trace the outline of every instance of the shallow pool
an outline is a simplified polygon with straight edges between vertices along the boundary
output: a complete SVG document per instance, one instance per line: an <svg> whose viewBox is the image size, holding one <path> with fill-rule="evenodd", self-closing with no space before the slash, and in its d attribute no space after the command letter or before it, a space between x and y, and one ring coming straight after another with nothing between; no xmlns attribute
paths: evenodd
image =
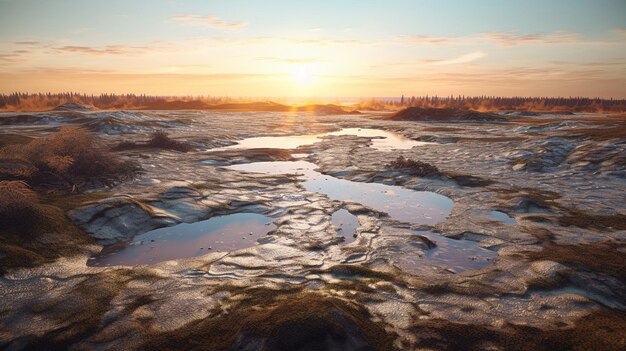
<svg viewBox="0 0 626 351"><path fill-rule="evenodd" d="M149 264L174 259L198 256L214 251L231 251L253 246L259 238L275 228L271 218L260 214L252 213L238 213L228 215L213 217L209 219L192 223L183 223L173 226L156 229L137 236L131 242L119 243L104 247L101 253L89 259L87 263L90 266L132 265Z"/></svg>
<svg viewBox="0 0 626 351"><path fill-rule="evenodd" d="M448 197L433 192L421 191L416 191L396 186L374 183L356 182L325 175L315 171L317 165L304 161L277 161L275 162L259 162L229 166L227 168L241 171L271 174L300 174L303 186L309 191L324 194L334 200L356 202L381 212L385 212L394 219L402 222L433 225L442 221L450 214L453 203Z"/></svg>
<svg viewBox="0 0 626 351"><path fill-rule="evenodd" d="M353 242L356 238L356 231L359 225L358 219L348 211L344 209L341 209L334 212L331 219L332 223L335 227L339 236L343 239L343 243L347 244Z"/></svg>
<svg viewBox="0 0 626 351"><path fill-rule="evenodd" d="M331 136L353 135L361 137L368 137L372 138L372 147L381 150L385 151L397 149L410 149L416 146L430 144L432 143L416 141L396 133L378 129L362 128L345 128L338 131L320 134L301 135L291 136L279 136L257 137L248 138L241 140L236 144L224 148L211 150L211 151L227 149L277 148L286 149L294 149L301 146L310 145L322 141L324 137Z"/></svg>

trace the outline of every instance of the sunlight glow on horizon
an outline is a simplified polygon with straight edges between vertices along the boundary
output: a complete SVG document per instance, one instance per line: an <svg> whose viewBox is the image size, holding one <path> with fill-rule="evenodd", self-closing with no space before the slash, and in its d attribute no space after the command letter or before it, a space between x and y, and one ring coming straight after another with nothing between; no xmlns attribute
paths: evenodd
<svg viewBox="0 0 626 351"><path fill-rule="evenodd" d="M594 3L560 0L545 4L536 0L526 3L505 3L483 0L468 4L462 1L437 2L400 0L393 2L373 1L366 6L358 1L301 3L278 1L260 3L208 1L154 1L140 0L129 3L119 0L107 2L63 0L54 2L0 0L0 93L17 91L40 92L128 93L162 95L266 96L287 97L361 97L415 95L591 96L626 98L626 2L611 0ZM545 16L551 10L559 9L560 16Z"/></svg>

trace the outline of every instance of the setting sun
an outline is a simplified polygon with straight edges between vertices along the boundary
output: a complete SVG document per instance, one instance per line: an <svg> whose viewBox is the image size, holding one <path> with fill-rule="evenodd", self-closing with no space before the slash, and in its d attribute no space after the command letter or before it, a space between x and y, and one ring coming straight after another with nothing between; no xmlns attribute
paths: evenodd
<svg viewBox="0 0 626 351"><path fill-rule="evenodd" d="M313 83L314 77L311 66L302 64L296 66L293 70L292 75L293 79L297 85L302 86L309 86Z"/></svg>

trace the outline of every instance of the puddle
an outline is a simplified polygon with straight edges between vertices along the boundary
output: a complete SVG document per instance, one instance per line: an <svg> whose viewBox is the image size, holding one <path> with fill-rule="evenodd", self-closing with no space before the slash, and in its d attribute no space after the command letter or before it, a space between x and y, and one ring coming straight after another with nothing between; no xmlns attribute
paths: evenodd
<svg viewBox="0 0 626 351"><path fill-rule="evenodd" d="M379 150L410 149L415 146L432 144L434 143L416 141L396 133L386 131L377 129L355 128L346 128L336 132L326 133L325 136L354 135L361 137L371 137L377 139L372 139L372 147Z"/></svg>
<svg viewBox="0 0 626 351"><path fill-rule="evenodd" d="M303 186L309 191L324 194L334 200L355 202L388 214L394 219L402 222L433 225L442 221L450 214L453 203L449 198L432 192L411 190L396 186L373 183L356 182L337 178L314 171L317 167L314 163L303 161L279 161L275 162L260 162L230 166L226 168L240 171L273 174L302 174Z"/></svg>
<svg viewBox="0 0 626 351"><path fill-rule="evenodd" d="M415 146L431 144L433 143L416 141L395 133L377 129L359 128L345 128L338 131L320 134L288 136L260 137L247 138L239 141L238 144L219 149L214 149L210 151L229 149L273 148L290 149L294 149L301 146L310 145L322 141L322 137L331 136L353 135L361 137L370 137L376 139L372 139L372 147L379 150L410 149Z"/></svg>
<svg viewBox="0 0 626 351"><path fill-rule="evenodd" d="M345 244L353 242L356 238L355 235L357 229L359 225L358 219L348 211L344 209L341 209L334 212L331 219L333 224L337 229L337 233L339 236L344 238L344 242Z"/></svg>
<svg viewBox="0 0 626 351"><path fill-rule="evenodd" d="M174 259L197 256L216 251L231 251L253 246L259 238L275 228L270 217L253 213L239 213L229 215L214 217L207 220L190 223L183 223L173 226L156 229L137 236L131 244L123 243L105 246L101 253L91 258L87 262L89 266L133 265L148 264Z"/></svg>
<svg viewBox="0 0 626 351"><path fill-rule="evenodd" d="M515 224L516 220L505 213L500 211L499 211L494 210L490 212L490 218L494 220L509 224Z"/></svg>
<svg viewBox="0 0 626 351"><path fill-rule="evenodd" d="M410 231L411 233L423 236L435 243L436 247L426 251L423 257L408 254L398 255L393 259L404 269L414 272L424 272L424 270L446 269L455 273L459 273L468 270L479 269L492 264L497 256L496 252L485 249L479 246L476 242L468 240L457 240L448 238L438 234L426 231Z"/></svg>

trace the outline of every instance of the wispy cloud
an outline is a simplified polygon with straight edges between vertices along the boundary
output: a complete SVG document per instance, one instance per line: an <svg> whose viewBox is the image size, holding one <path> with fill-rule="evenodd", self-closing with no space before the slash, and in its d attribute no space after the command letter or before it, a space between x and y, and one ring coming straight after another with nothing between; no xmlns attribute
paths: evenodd
<svg viewBox="0 0 626 351"><path fill-rule="evenodd" d="M13 44L17 45L30 46L37 46L43 44L39 41L35 40L25 40L23 41L13 41Z"/></svg>
<svg viewBox="0 0 626 351"><path fill-rule="evenodd" d="M567 32L540 33L536 34L519 34L508 32L492 32L483 34L480 36L486 40L491 41L501 46L512 46L530 44L538 44L542 45L549 44L562 44L573 43L581 41L577 33Z"/></svg>
<svg viewBox="0 0 626 351"><path fill-rule="evenodd" d="M213 15L204 16L198 15L178 15L171 18L175 21L193 25L203 26L215 29L230 30L239 30L246 27L249 23L244 21L236 22L229 22L225 21L218 17Z"/></svg>
<svg viewBox="0 0 626 351"><path fill-rule="evenodd" d="M558 31L557 32L545 33L522 34L511 32L488 32L464 36L445 37L424 35L407 35L399 36L395 39L400 42L433 45L457 45L483 43L492 43L504 47L524 45L550 45L573 44L602 44L621 43L618 41L609 39L603 40L585 40L576 32ZM617 29L612 32L621 35L622 29Z"/></svg>
<svg viewBox="0 0 626 351"><path fill-rule="evenodd" d="M154 47L140 46L118 45L107 45L105 46L64 46L55 48L54 50L61 53L75 53L93 55L124 55L144 53L155 49Z"/></svg>
<svg viewBox="0 0 626 351"><path fill-rule="evenodd" d="M258 60L270 61L280 63L292 63L296 64L301 63L299 64L308 63L316 63L322 61L318 58L293 58L271 57L259 57Z"/></svg>
<svg viewBox="0 0 626 351"><path fill-rule="evenodd" d="M487 56L485 52L480 51L477 51L462 55L458 57L449 59L431 60L422 61L422 63L432 65L442 66L447 65L452 65L457 64L468 63Z"/></svg>
<svg viewBox="0 0 626 351"><path fill-rule="evenodd" d="M625 36L626 38L626 28L615 28L617 29L613 29L611 32L619 36Z"/></svg>

